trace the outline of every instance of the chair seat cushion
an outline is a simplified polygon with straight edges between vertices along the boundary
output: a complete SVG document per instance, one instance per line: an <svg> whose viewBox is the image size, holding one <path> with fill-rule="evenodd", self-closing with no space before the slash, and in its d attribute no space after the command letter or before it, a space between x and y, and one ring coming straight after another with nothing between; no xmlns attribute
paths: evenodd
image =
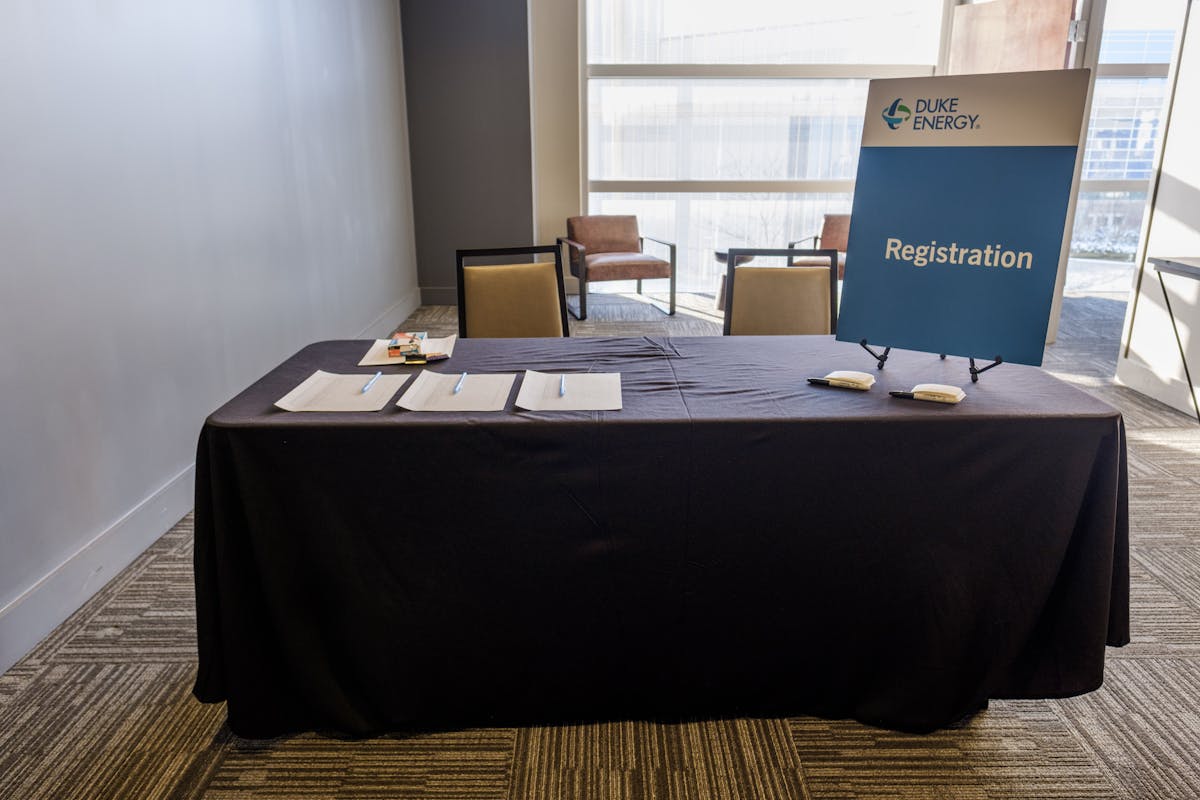
<svg viewBox="0 0 1200 800"><path fill-rule="evenodd" d="M637 252L619 252L617 253L602 253L586 255L585 259L587 266L587 278L588 282L601 281L663 278L670 278L670 262Z"/></svg>
<svg viewBox="0 0 1200 800"><path fill-rule="evenodd" d="M813 256L797 256L792 259L792 265L797 266L815 267L828 266L829 260L825 258ZM845 252L838 252L838 276L839 280L844 279L844 272L846 260L846 256Z"/></svg>

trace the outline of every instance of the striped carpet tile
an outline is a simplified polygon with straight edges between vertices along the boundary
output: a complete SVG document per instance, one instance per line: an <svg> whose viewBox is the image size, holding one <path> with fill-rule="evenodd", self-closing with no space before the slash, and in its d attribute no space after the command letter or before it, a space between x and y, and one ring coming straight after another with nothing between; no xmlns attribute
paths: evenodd
<svg viewBox="0 0 1200 800"><path fill-rule="evenodd" d="M242 800L246 798L275 798L293 800L391 800L398 797L416 800L500 800L508 796L510 769L516 733L513 729L473 729L464 731L427 734L405 737L382 737L361 741L343 741L312 735L260 742L235 739L214 771L202 796L206 800Z"/></svg>
<svg viewBox="0 0 1200 800"><path fill-rule="evenodd" d="M89 800L93 798L168 797L198 753L202 752L223 723L223 709L196 703L190 696L190 681L195 672L193 665L73 664L51 666L25 691L37 701L24 704L19 715L5 718L0 731L0 797L58 800Z"/></svg>
<svg viewBox="0 0 1200 800"><path fill-rule="evenodd" d="M1175 477L1167 469L1157 464L1153 461L1140 455L1139 448L1135 446L1130 447L1127 440L1127 457L1129 481L1143 485L1158 479Z"/></svg>
<svg viewBox="0 0 1200 800"><path fill-rule="evenodd" d="M875 729L845 721L798 718L790 720L794 744L807 773L814 800L966 800L1071 798L1075 800L1100 800L1119 796L1117 788L1064 726L1048 701L993 701L988 711L959 726L923 736Z"/></svg>
<svg viewBox="0 0 1200 800"><path fill-rule="evenodd" d="M153 662L194 664L196 660L193 576L191 564L183 558L157 560L147 566L140 580L128 585L76 631L75 635L58 649L55 659L57 663L93 663L98 661L120 663L132 658L139 663Z"/></svg>
<svg viewBox="0 0 1200 800"><path fill-rule="evenodd" d="M1132 541L1141 547L1189 546L1200 542L1200 507L1196 504L1200 493L1194 483L1184 478L1167 476L1131 483L1129 498L1129 515Z"/></svg>
<svg viewBox="0 0 1200 800"><path fill-rule="evenodd" d="M1200 697L1200 666L1195 659L1127 659L1110 659L1106 669L1106 682L1102 690L1056 703L1059 712L1071 725L1072 732L1077 740L1088 744L1093 757L1124 790L1124 796L1141 800L1187 800L1200 797L1200 716L1197 712L1196 698Z"/></svg>
<svg viewBox="0 0 1200 800"><path fill-rule="evenodd" d="M631 721L523 728L517 732L512 791L508 796L514 800L650 800L654 798L675 798L693 800L757 800L768 797L783 800L808 800L801 763L793 749L786 721L775 719L733 719L662 723Z"/></svg>
<svg viewBox="0 0 1200 800"><path fill-rule="evenodd" d="M27 657L0 676L0 709L16 698L22 697L28 686L46 667L43 663L36 662Z"/></svg>
<svg viewBox="0 0 1200 800"><path fill-rule="evenodd" d="M1158 581L1189 606L1196 613L1200 615L1200 537L1194 536L1188 546L1167 548L1135 547L1133 553L1135 560L1139 564Z"/></svg>
<svg viewBox="0 0 1200 800"><path fill-rule="evenodd" d="M1131 448L1137 452L1138 456L1151 462L1162 472L1191 482L1196 488L1200 490L1200 425L1192 418L1189 426L1178 429L1135 430L1127 433L1127 438Z"/></svg>
<svg viewBox="0 0 1200 800"><path fill-rule="evenodd" d="M1200 658L1200 608L1187 599L1187 593L1173 589L1169 579L1164 579L1163 572L1176 557L1175 549L1133 547L1131 551L1131 606L1134 610L1130 647L1109 651L1107 660L1166 656L1193 658ZM1200 572L1200 563L1193 567L1199 571L1188 577L1193 581Z"/></svg>

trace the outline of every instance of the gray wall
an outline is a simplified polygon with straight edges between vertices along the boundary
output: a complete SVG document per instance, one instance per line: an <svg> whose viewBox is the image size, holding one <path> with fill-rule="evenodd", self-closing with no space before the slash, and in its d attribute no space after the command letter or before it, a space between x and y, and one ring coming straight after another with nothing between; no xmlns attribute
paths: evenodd
<svg viewBox="0 0 1200 800"><path fill-rule="evenodd" d="M419 276L424 304L456 303L454 251L461 248L517 246L533 243L527 0L401 0L405 57ZM577 108L564 108L562 114L577 114Z"/></svg>
<svg viewBox="0 0 1200 800"><path fill-rule="evenodd" d="M203 417L281 360L312 340L386 334L418 304L407 149L400 22L396 0L5 0L0 5L0 475L0 670L6 668L191 507L195 445Z"/></svg>

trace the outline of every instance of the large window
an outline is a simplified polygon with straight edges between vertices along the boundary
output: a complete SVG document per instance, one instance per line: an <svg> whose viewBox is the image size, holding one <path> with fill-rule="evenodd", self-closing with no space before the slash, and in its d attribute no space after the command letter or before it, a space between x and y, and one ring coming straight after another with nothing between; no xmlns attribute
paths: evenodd
<svg viewBox="0 0 1200 800"><path fill-rule="evenodd" d="M850 211L868 78L931 75L937 60L943 4L926 0L840 0L836 4L778 0L589 0L587 7L587 159L591 213L638 213L643 231L679 242L679 286L682 291L713 292L723 269L714 257L715 251L736 246L777 247L819 232L822 214Z"/></svg>
<svg viewBox="0 0 1200 800"><path fill-rule="evenodd" d="M932 75L937 62L946 4L937 0L840 0L828 3L770 0L587 0L587 157L589 208L593 213L638 213L645 233L678 241L680 290L712 293L723 270L713 252L734 246L779 247L819 232L822 214L850 211L869 78ZM1162 123L1168 71L1186 0L1107 0L1072 246L1076 260L1130 261L1134 254Z"/></svg>

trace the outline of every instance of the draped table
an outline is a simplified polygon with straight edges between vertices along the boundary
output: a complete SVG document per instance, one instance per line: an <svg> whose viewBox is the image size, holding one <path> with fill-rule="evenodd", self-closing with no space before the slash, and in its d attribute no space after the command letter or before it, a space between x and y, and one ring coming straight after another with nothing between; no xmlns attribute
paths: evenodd
<svg viewBox="0 0 1200 800"><path fill-rule="evenodd" d="M1102 683L1105 647L1128 643L1128 506L1123 422L1117 410L1035 368L1005 364L971 385L964 360L895 350L869 393L808 385L805 380L838 369L872 369L862 350L826 336L461 340L450 360L432 367L443 372L621 372L624 407L621 411L537 413L514 409L519 377L502 413L414 413L389 405L376 413L287 413L272 404L317 369L352 374L369 341L330 341L307 346L208 417L197 452L195 558L199 667L194 695L203 702L227 701L230 729L252 738L308 729L352 735L453 726L631 718L814 714L919 732L946 726L1000 698L1062 697L1093 690ZM955 406L890 398L886 392L923 382L964 384L968 397Z"/></svg>

